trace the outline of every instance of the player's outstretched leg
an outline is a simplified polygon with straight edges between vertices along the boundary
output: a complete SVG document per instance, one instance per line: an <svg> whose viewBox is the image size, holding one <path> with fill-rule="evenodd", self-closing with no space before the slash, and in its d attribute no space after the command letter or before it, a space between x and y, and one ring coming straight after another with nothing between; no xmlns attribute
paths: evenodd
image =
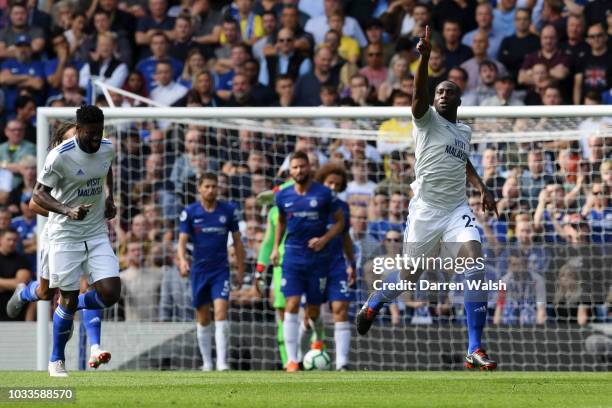
<svg viewBox="0 0 612 408"><path fill-rule="evenodd" d="M386 289L388 284L396 284L401 280L400 273L396 271L389 274L383 284L383 289L372 292L367 300L357 314L356 319L356 324L357 330L360 335L364 335L368 332L374 321L378 313L385 303L390 302L399 296L403 291L391 290Z"/></svg>
<svg viewBox="0 0 612 408"><path fill-rule="evenodd" d="M8 317L13 318L17 317L28 303L35 302L39 300L52 300L55 289L49 289L48 280L43 278L41 281L32 281L26 285L22 283L20 283L7 303L6 310Z"/></svg>
<svg viewBox="0 0 612 408"><path fill-rule="evenodd" d="M53 342L52 351L49 362L48 369L50 376L55 377L67 377L68 375L65 365L65 347L71 336L73 325L74 314L76 310L78 291L61 291L60 303L55 310L53 318Z"/></svg>
<svg viewBox="0 0 612 408"><path fill-rule="evenodd" d="M469 342L467 355L465 357L464 366L469 369L492 370L497 369L497 363L488 357L487 353L481 348L481 340L485 325L487 316L487 304L488 292L478 289L481 285L475 286L474 283L484 281L485 276L484 269L475 267L466 270L465 275L464 305L465 307ZM471 281L473 286L469 285Z"/></svg>

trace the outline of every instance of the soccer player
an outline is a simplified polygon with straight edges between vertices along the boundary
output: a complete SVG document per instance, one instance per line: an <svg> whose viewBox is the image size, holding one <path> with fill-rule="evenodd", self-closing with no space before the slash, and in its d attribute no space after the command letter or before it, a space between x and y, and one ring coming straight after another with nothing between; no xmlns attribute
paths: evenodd
<svg viewBox="0 0 612 408"><path fill-rule="evenodd" d="M119 299L121 291L118 262L110 244L106 219L113 219L116 213L113 197L111 164L116 154L110 140L103 139L104 115L97 106L85 105L77 110L76 136L64 142L49 152L43 169L34 188L33 200L49 213L48 229L49 247L48 258L49 266L49 288L60 288L60 303L55 311L53 321L53 345L49 365L49 374L54 377L68 377L65 365L65 347L72 330L74 313L78 309L102 309L112 306ZM79 297L79 279L85 272L94 289Z"/></svg>
<svg viewBox="0 0 612 408"><path fill-rule="evenodd" d="M342 233L333 238L328 245L331 256L331 263L326 284L326 298L331 304L334 321L334 337L336 348L336 369L340 371L348 371L348 359L351 335L351 328L348 318L348 310L351 299L350 287L355 283L355 273L356 265L353 252L353 243L349 232L350 228L350 223L346 221ZM329 162L321 167L316 175L316 180L330 189L337 194L343 192L347 186L347 174L343 164ZM350 209L346 202L337 198L338 205L343 211L344 221L350 219ZM333 225L331 218L329 228Z"/></svg>
<svg viewBox="0 0 612 408"><path fill-rule="evenodd" d="M285 310L284 335L288 361L287 372L294 372L299 370L297 359L297 349L299 325L298 314L301 296L306 293L306 315L316 323L320 317L320 305L324 299L324 293L330 256L327 245L331 239L342 232L344 225L344 217L330 189L312 180L308 157L303 151L297 151L290 158L290 174L295 184L278 192L275 198L279 213L278 223L275 233L274 247L270 259L274 265L279 265L279 246L286 232L284 257L282 267L282 290L286 299ZM334 224L327 230L328 219L333 216Z"/></svg>
<svg viewBox="0 0 612 408"><path fill-rule="evenodd" d="M429 26L425 28L425 34L416 46L420 55L415 80L415 87L412 109L416 147L416 180L412 185L414 197L410 204L410 210L404 235L404 255L415 257L431 257L440 241L460 245L456 255L465 260L482 258L480 238L474 216L467 203L466 192L466 179L480 192L483 211L497 211L493 196L480 179L469 160L471 129L466 125L457 121L457 110L461 102L459 86L450 81L443 81L435 88L434 107L430 107L427 82L429 56L431 51ZM482 370L496 369L497 363L490 358L481 347L481 338L486 320L487 306L486 291L469 290L466 284L465 301L469 344L464 363L466 368L478 368ZM398 297L401 291L380 290L373 292L357 315L356 322L358 332L363 335L368 331L382 305ZM484 278L484 269L476 262L471 262L471 266L465 270L466 281L481 282ZM391 274L385 283L397 282L401 279L414 281L422 271L412 271L402 268L401 273Z"/></svg>
<svg viewBox="0 0 612 408"><path fill-rule="evenodd" d="M48 247L44 245L41 249L40 271L41 275L39 280L31 281L28 285L20 284L7 304L7 315L16 317L28 303L40 300L52 300L56 289L49 288ZM82 316L83 321L91 347L91 353L88 363L89 367L97 369L100 365L108 363L111 358L111 353L100 348L102 309L83 309ZM76 133L76 126L74 122L63 122L55 131L49 143L49 150L53 149L58 146L64 141L74 137ZM32 198L29 204L31 211L48 218L49 213L39 205ZM41 233L44 242L48 242L47 233L49 223L46 223ZM81 276L81 297L88 289L83 287L83 283L88 281Z"/></svg>
<svg viewBox="0 0 612 408"><path fill-rule="evenodd" d="M210 319L211 301L213 305L215 325L216 367L217 371L226 371L230 369L226 359L229 325L227 320L228 304L230 289L230 274L228 258L228 235L231 234L237 260L236 283L241 286L245 268L245 253L238 225L238 211L233 205L217 199L218 191L218 179L216 174L206 172L199 181L198 189L200 196L200 201L190 205L183 210L180 216L180 230L178 248L179 268L182 276L187 277L190 272L193 295L193 305L196 310L198 344L203 358L203 371L213 370L212 349L212 327ZM191 264L187 257L187 244L190 238L193 244Z"/></svg>

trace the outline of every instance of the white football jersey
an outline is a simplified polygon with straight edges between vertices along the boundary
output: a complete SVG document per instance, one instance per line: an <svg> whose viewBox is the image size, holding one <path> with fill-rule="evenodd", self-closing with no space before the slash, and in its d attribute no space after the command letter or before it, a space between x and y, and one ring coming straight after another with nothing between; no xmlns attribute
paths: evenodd
<svg viewBox="0 0 612 408"><path fill-rule="evenodd" d="M415 194L426 203L435 207L449 210L453 210L466 201L466 164L470 154L470 145L472 132L470 127L461 122L453 123L443 118L430 106L425 114L419 119L413 118L414 127L413 133L416 144L415 155L416 159L415 166L416 179L411 186Z"/></svg>
<svg viewBox="0 0 612 408"><path fill-rule="evenodd" d="M108 140L103 138L99 150L95 153L90 154L81 150L74 136L52 150L48 153L43 171L38 175L38 182L52 188L51 195L60 202L68 206L73 207L82 204L91 204L92 206L84 219L79 221L75 221L64 215L50 212L48 223L48 238L50 243L75 242L85 241L108 233L105 216L105 180L115 156L114 145Z"/></svg>

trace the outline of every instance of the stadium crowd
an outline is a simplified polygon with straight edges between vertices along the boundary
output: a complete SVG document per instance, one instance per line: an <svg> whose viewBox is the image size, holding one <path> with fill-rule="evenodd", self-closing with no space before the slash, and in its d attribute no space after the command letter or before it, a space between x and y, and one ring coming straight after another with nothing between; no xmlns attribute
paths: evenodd
<svg viewBox="0 0 612 408"><path fill-rule="evenodd" d="M215 107L220 106L410 106L412 97L415 45L427 25L433 28L429 88L446 79L456 82L463 91L463 105L484 106L582 104L612 104L612 4L605 0L502 0L496 1L446 0L419 2L412 0L242 0L128 1L110 0L42 2L15 0L0 7L0 104L3 132L0 148L0 320L6 320L4 306L18 282L36 278L36 219L27 206L36 180L36 106L76 106L92 100L102 107L109 103L91 83L96 80L134 94L130 97L111 92L114 106L146 106L148 98L161 106ZM115 168L121 217L110 228L120 256L124 296L112 318L131 320L193 321L188 280L181 279L174 263L179 210L197 199L196 180L205 170L218 172L220 198L234 202L242 214L241 228L251 273L265 232L266 210L255 197L287 178L289 153L305 150L315 168L330 160L344 161L351 181L342 196L351 206L350 226L358 257L359 278L355 290L355 305L360 304L373 283L372 258L399 253L414 177L414 149L410 122L392 118L377 125L378 140L338 139L273 133L274 122L263 123L263 130L219 128L196 124L182 125L144 120L136 129L122 125L107 134L121 149ZM524 325L566 322L583 325L592 320L605 321L612 312L612 278L609 271L612 236L612 152L609 118L574 124L581 132L581 140L534 143L494 143L477 145L471 160L498 200L499 219L481 213L478 195L468 199L481 226L490 277L508 282L508 291L490 296L491 319L497 324ZM461 294L416 292L391 305L381 318L392 323L430 324L442 321L462 321ZM267 301L257 291L250 273L242 288L232 292L233 312L244 318L273 317L252 310L270 310ZM560 124L547 119L471 123L475 131L484 132L500 128L555 130ZM354 121L331 122L321 119L317 127L352 129ZM442 280L461 279L438 270ZM33 306L20 319L34 319Z"/></svg>

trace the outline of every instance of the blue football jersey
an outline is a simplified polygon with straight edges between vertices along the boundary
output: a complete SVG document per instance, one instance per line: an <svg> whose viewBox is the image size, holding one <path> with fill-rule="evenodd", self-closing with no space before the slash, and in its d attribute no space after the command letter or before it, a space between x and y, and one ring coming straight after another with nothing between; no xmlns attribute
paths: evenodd
<svg viewBox="0 0 612 408"><path fill-rule="evenodd" d="M227 246L228 242L228 234L238 231L238 210L230 204L219 200L214 210L208 213L199 202L192 204L183 210L180 216L180 232L189 235L193 244L192 259L192 272L206 272L229 267Z"/></svg>
<svg viewBox="0 0 612 408"><path fill-rule="evenodd" d="M319 183L313 181L308 191L303 196L297 193L294 186L287 187L276 194L275 198L279 213L285 216L287 221L284 262L309 263L329 254L329 243L324 249L317 253L308 247L308 241L313 238L323 236L327 231L328 218L338 209L337 199L333 195L332 190Z"/></svg>
<svg viewBox="0 0 612 408"><path fill-rule="evenodd" d="M344 258L344 234L348 233L350 229L350 210L349 206L344 200L336 199L338 207L342 209L344 217L344 226L343 231L331 240L327 245L327 249L330 254L334 260ZM332 227L334 223L333 217L334 216L330 215L328 223L328 230Z"/></svg>

